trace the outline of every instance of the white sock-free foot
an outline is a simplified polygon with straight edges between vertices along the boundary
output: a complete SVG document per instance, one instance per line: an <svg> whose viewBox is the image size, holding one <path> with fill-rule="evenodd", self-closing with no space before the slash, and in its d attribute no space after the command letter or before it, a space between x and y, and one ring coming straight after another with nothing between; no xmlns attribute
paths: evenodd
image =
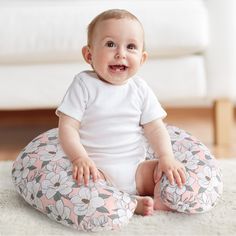
<svg viewBox="0 0 236 236"><path fill-rule="evenodd" d="M147 216L152 215L153 213L154 203L152 198L148 196L136 196L137 204L137 206L135 210L135 213L140 215Z"/></svg>

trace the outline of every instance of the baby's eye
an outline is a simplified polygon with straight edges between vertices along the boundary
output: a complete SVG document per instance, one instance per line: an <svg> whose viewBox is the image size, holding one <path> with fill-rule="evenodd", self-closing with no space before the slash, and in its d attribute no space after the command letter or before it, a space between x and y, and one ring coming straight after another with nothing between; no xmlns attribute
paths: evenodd
<svg viewBox="0 0 236 236"><path fill-rule="evenodd" d="M115 43L111 41L108 41L108 43L107 41L105 45L108 47L115 47Z"/></svg>
<svg viewBox="0 0 236 236"><path fill-rule="evenodd" d="M127 48L131 50L133 50L137 49L137 48L135 44L128 44Z"/></svg>

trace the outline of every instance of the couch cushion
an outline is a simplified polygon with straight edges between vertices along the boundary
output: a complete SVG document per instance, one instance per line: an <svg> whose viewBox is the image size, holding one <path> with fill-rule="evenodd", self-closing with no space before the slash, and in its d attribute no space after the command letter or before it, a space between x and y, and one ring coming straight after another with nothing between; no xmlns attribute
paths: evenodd
<svg viewBox="0 0 236 236"><path fill-rule="evenodd" d="M58 106L66 91L73 79L74 75L83 70L90 69L89 65L77 63L70 63L66 64L46 64L30 65L0 66L0 92L1 96L0 103L0 109L6 109L54 108ZM181 104L185 104L182 100L186 101L195 100L195 102L206 97L206 82L203 56L190 56L173 59L158 59L154 60L150 59L141 69L139 75L143 77L151 87L161 102L165 105L169 102L173 105L173 101L181 101ZM206 104L205 99L203 104Z"/></svg>
<svg viewBox="0 0 236 236"><path fill-rule="evenodd" d="M195 104L204 98L204 106L208 105L205 99L207 94L207 89L204 59L202 56L192 55L194 56L190 56L175 58L167 58L151 60L145 65L141 69L139 73L148 83L163 105L175 104L176 105L180 104L187 105L190 100L193 106Z"/></svg>
<svg viewBox="0 0 236 236"><path fill-rule="evenodd" d="M99 2L94 0L82 1L20 1L0 2L0 63L44 62L77 61L82 60L81 52L81 48L86 42L86 28L90 21L100 12L112 8L124 8L134 13L140 20L144 26L146 34L146 41L147 49L151 58L158 56L176 56L189 54L203 51L207 45L208 37L207 12L205 8L204 1L198 0L176 0L162 1L164 0L150 1L139 0L133 1L110 1L100 0Z"/></svg>

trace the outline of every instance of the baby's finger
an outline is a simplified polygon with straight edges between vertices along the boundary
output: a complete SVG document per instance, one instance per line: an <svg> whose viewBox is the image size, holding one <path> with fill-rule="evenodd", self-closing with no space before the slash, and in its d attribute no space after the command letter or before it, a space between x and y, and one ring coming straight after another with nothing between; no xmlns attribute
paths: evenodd
<svg viewBox="0 0 236 236"><path fill-rule="evenodd" d="M178 170L182 183L185 184L186 182L186 174L185 170L181 169Z"/></svg>
<svg viewBox="0 0 236 236"><path fill-rule="evenodd" d="M169 171L165 173L171 185L174 185L174 177L172 171Z"/></svg>
<svg viewBox="0 0 236 236"><path fill-rule="evenodd" d="M91 167L90 170L93 180L95 183L97 181L99 173L98 172L97 168L93 167Z"/></svg>
<svg viewBox="0 0 236 236"><path fill-rule="evenodd" d="M76 165L75 167L74 165L73 170L72 176L74 180L75 178L76 180L78 170Z"/></svg>
<svg viewBox="0 0 236 236"><path fill-rule="evenodd" d="M83 182L83 169L81 166L79 169L78 167L77 176L77 180L79 184Z"/></svg>
<svg viewBox="0 0 236 236"><path fill-rule="evenodd" d="M83 174L84 172L83 176L84 178L84 182L85 186L88 186L90 172L88 168L85 168Z"/></svg>
<svg viewBox="0 0 236 236"><path fill-rule="evenodd" d="M173 172L175 180L179 188L182 188L182 181L179 173L178 170L174 170Z"/></svg>

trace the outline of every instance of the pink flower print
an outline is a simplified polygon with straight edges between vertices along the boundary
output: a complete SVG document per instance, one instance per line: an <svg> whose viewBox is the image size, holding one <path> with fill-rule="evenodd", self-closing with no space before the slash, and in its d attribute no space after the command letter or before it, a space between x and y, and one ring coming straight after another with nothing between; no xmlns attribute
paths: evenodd
<svg viewBox="0 0 236 236"><path fill-rule="evenodd" d="M24 153L30 153L37 152L38 148L39 150L39 145L41 144L40 140L36 140L32 142L27 145L24 150Z"/></svg>
<svg viewBox="0 0 236 236"><path fill-rule="evenodd" d="M99 196L97 191L91 191L91 189L86 187L81 187L79 190L78 194L71 199L71 201L74 205L75 203L74 211L76 215L84 215L89 216L93 215L96 211L97 208L104 206L105 203L103 199L100 197Z"/></svg>
<svg viewBox="0 0 236 236"><path fill-rule="evenodd" d="M65 225L72 224L73 224L71 220L70 219L70 208L64 205L62 200L58 200L55 205L49 205L48 207L50 212L51 213L47 214L50 218L60 222L61 223Z"/></svg>
<svg viewBox="0 0 236 236"><path fill-rule="evenodd" d="M92 218L89 222L89 227L93 233L94 232L104 231L104 229L108 230L112 230L112 226L110 225L109 218L107 216L103 215L100 215L97 217Z"/></svg>
<svg viewBox="0 0 236 236"><path fill-rule="evenodd" d="M49 144L47 145L43 147L41 147L40 151L39 149L38 155L40 156L40 160L43 161L49 161L53 160L54 161L62 159L60 158L65 154L58 152L57 146L53 144Z"/></svg>
<svg viewBox="0 0 236 236"><path fill-rule="evenodd" d="M192 152L188 151L187 151L177 159L184 164L187 169L192 170L196 170L199 166L198 167L199 159L197 156L193 156Z"/></svg>
<svg viewBox="0 0 236 236"><path fill-rule="evenodd" d="M204 210L204 211L210 209L212 206L212 202L214 202L217 200L215 198L214 201L212 201L211 196L212 198L211 194L208 194L205 192L201 193L200 193L197 198L198 198L199 203L201 204L201 208L205 209ZM215 196L217 196L216 194Z"/></svg>
<svg viewBox="0 0 236 236"><path fill-rule="evenodd" d="M199 179L199 185L203 188L208 189L210 192L216 185L217 187L218 181L216 176L217 174L215 170L216 169L211 169L209 166L205 166L201 172L197 174L197 175Z"/></svg>
<svg viewBox="0 0 236 236"><path fill-rule="evenodd" d="M182 130L176 127L172 126L167 126L168 131L172 141L179 140L184 140L186 138L190 137L188 133L187 135L187 133L182 131Z"/></svg>
<svg viewBox="0 0 236 236"><path fill-rule="evenodd" d="M42 190L43 194L45 194L48 199L52 198L53 196L59 192L61 195L65 195L70 193L72 191L72 187L71 187L74 183L71 179L67 174L67 172L63 171L62 171L57 174L55 173L51 173L47 174L45 179L42 183Z"/></svg>
<svg viewBox="0 0 236 236"><path fill-rule="evenodd" d="M182 196L180 201L176 203L177 207L176 210L180 212L189 212L190 210L192 211L196 204L195 200L193 195L189 194L189 195L183 198L183 196Z"/></svg>
<svg viewBox="0 0 236 236"><path fill-rule="evenodd" d="M14 165L13 176L15 180L15 183L18 184L21 180L22 179L26 178L33 167L33 165L36 161L36 159L28 156L27 155L22 159L21 163L20 161L16 162L15 167Z"/></svg>
<svg viewBox="0 0 236 236"><path fill-rule="evenodd" d="M27 190L26 200L28 200L34 207L34 204L37 208L38 209L43 210L43 206L41 201L39 197L37 197L38 191L39 193L40 187L41 187L39 183L36 183L36 180L35 180L31 182L28 182L26 186Z"/></svg>
<svg viewBox="0 0 236 236"><path fill-rule="evenodd" d="M128 224L129 220L132 216L133 214L131 210L129 209L128 209L121 208L117 210L117 215L118 217L114 219L113 220L113 224L121 226L127 224Z"/></svg>

